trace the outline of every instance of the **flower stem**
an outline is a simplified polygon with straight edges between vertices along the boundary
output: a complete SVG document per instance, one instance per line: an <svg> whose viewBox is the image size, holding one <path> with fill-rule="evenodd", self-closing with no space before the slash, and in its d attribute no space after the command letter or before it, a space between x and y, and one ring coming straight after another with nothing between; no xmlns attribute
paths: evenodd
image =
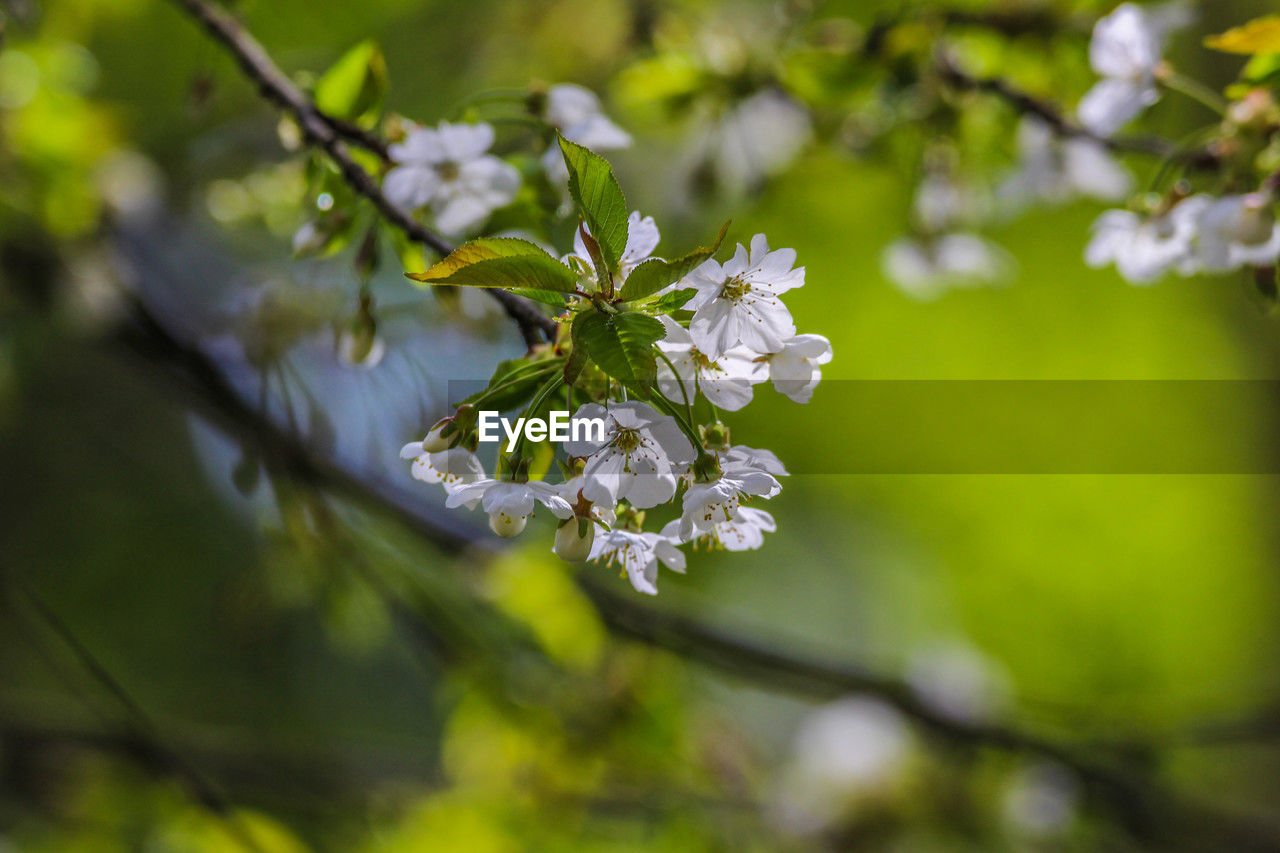
<svg viewBox="0 0 1280 853"><path fill-rule="evenodd" d="M1225 115L1228 103L1224 97L1217 92L1196 80L1185 76L1170 69L1168 72L1158 77L1159 82L1168 88L1192 99L1200 103L1220 115Z"/></svg>

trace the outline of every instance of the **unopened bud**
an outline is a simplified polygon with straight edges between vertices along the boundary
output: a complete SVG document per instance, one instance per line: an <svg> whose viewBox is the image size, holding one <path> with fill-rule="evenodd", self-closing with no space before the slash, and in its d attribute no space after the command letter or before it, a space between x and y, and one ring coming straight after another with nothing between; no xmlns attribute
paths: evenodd
<svg viewBox="0 0 1280 853"><path fill-rule="evenodd" d="M556 532L553 548L553 552L565 561L574 563L586 560L590 553L594 541L595 525L589 518L571 518L561 523Z"/></svg>
<svg viewBox="0 0 1280 853"><path fill-rule="evenodd" d="M442 434L447 426L451 423L451 419L447 418L437 423L428 433L422 443L424 453L438 453L447 450L451 445L450 440Z"/></svg>
<svg viewBox="0 0 1280 853"><path fill-rule="evenodd" d="M724 452L730 448L730 434L729 427L722 422L717 421L711 425L700 427L701 434L704 446L713 451Z"/></svg>
<svg viewBox="0 0 1280 853"><path fill-rule="evenodd" d="M490 516L490 528L497 535L504 538L510 538L519 535L525 528L527 521L527 516L512 517L504 512L501 512Z"/></svg>
<svg viewBox="0 0 1280 853"><path fill-rule="evenodd" d="M1260 245L1270 240L1274 231L1275 217L1271 207L1271 201L1265 193L1253 193L1246 197L1244 206L1234 235L1239 242L1245 245Z"/></svg>

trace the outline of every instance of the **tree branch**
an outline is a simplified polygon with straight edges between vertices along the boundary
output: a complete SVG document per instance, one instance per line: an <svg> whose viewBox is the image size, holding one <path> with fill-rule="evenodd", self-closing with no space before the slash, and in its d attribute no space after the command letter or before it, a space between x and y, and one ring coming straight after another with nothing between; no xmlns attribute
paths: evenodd
<svg viewBox="0 0 1280 853"><path fill-rule="evenodd" d="M919 700L907 684L796 650L765 643L701 620L655 607L613 590L582 571L577 581L611 631L771 689L824 700L856 692L876 696L896 708L940 742L964 749L987 748L1053 760L1077 773L1097 802L1104 804L1136 838L1184 841L1189 837L1232 839L1241 850L1280 849L1268 840L1275 837L1275 827L1259 825L1253 818L1224 814L1164 789L1132 754L1105 747L1089 751L1004 724L959 721L940 713ZM446 513L434 513L387 487L371 483L317 456L246 401L224 380L216 363L194 346L183 341L141 303L133 303L132 321L117 339L169 378L184 398L305 483L340 495L395 519L425 539L456 553L472 549L481 558L496 547L490 535Z"/></svg>
<svg viewBox="0 0 1280 853"><path fill-rule="evenodd" d="M992 95L1004 101L1019 114L1037 117L1059 137L1088 139L1115 153L1139 153L1162 158L1182 157L1195 162L1210 156L1207 152L1196 150L1186 152L1173 143L1158 137L1113 137L1096 134L1063 113L1056 105L1021 90L1000 77L978 77L963 70L946 53L938 53L937 66L939 75L946 84L959 91L976 91Z"/></svg>
<svg viewBox="0 0 1280 853"><path fill-rule="evenodd" d="M401 230L413 241L444 256L454 249L446 240L423 226L405 211L392 204L369 173L355 161L344 140L350 140L386 158L386 144L374 135L345 122L338 122L319 111L313 101L281 71L258 41L230 14L206 0L171 0L204 27L207 33L233 56L243 73L256 83L262 96L296 121L309 142L324 152L339 169L344 179L353 190L371 202L385 220ZM556 332L557 324L527 299L496 288L484 288L518 326L526 344L530 347L540 342L540 333L550 341Z"/></svg>

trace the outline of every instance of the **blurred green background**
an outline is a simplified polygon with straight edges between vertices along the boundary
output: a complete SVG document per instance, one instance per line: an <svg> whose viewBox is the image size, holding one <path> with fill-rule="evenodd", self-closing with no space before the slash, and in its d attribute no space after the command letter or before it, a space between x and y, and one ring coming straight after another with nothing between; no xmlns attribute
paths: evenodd
<svg viewBox="0 0 1280 853"><path fill-rule="evenodd" d="M241 448L181 406L145 367L102 342L114 316L94 286L121 257L152 296L180 277L188 307L285 280L318 319L296 335L271 327L295 365L270 388L301 384L316 396L307 424L330 422L338 451L369 473L399 471L395 450L442 410L443 366L481 377L519 345L502 325L463 328L390 268L375 283L382 304L404 312L387 323L388 361L370 371L340 374L327 329L354 305L347 262L289 262L288 239L302 215L264 190L257 214L230 224L211 215L210 188L290 159L275 139L276 116L173 5L153 0L56 0L11 13L4 47L0 223L6 279L0 313L0 850L129 850L957 849L1115 849L1131 843L1112 810L1056 789L1071 816L1048 829L1009 817L1019 773L1047 757L1016 750L957 751L915 731L913 752L830 833L803 832L778 814L812 701L612 635L538 530L495 561L433 548L376 513L337 502L335 530L320 526L305 487L247 486ZM787 299L800 329L829 336L836 355L808 408L766 391L732 422L735 441L773 449L795 473L769 507L780 527L757 552L692 554L688 576L663 575L657 606L899 680L938 647L979 655L986 690L1010 696L999 720L1090 749L1127 742L1160 785L1225 812L1275 817L1280 761L1269 722L1277 705L1277 477L1266 474L853 474L884 453L946 460L987 439L918 405L863 411L841 380L1099 379L1194 380L1280 379L1280 328L1240 280L1191 278L1136 288L1079 260L1095 205L1037 211L995 232L1021 268L1011 287L956 291L928 304L910 300L881 277L879 251L902 231L914 187L907 158L816 144L760 192L691 206L673 196L669 165L682 137L618 92L617 75L645 51L638 29L767 24L775 6L569 0L539 3L273 0L236 7L284 69L321 71L354 42L373 37L388 56L391 109L430 122L479 89L570 81L597 89L637 143L612 158L632 205L656 216L673 251L703 241L727 215L737 241L760 231L798 252L808 283ZM121 149L143 153L153 168L125 173L125 182L157 181L167 221L142 255L117 248L98 226L105 164ZM1280 401L1233 410L1234 471L1273 469ZM1215 445L1223 427L1191 392L1152 441ZM1181 67L1221 84L1239 63L1200 51L1194 34L1174 44ZM1203 4L1195 33L1218 31L1258 10L1245 3ZM1204 119L1178 104L1160 104L1154 121L1172 132ZM1262 721L1238 737L1200 742L1193 733L1232 719ZM895 3L818 6L865 26ZM1079 38L1068 74L1058 96L1067 101L1089 83ZM14 88L25 61L38 68L36 93L19 102ZM600 583L632 596L610 568L587 567ZM137 267L159 251L168 273ZM105 688L104 672L137 708Z"/></svg>

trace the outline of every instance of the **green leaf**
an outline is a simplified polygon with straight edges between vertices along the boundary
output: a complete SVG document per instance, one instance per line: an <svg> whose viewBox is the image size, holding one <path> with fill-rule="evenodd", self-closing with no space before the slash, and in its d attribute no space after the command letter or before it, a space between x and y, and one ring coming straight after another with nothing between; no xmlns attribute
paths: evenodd
<svg viewBox="0 0 1280 853"><path fill-rule="evenodd" d="M722 243L730 223L726 221L712 246L701 248L678 259L670 261L657 258L651 258L638 265L628 276L621 292L622 301L642 299L678 281L714 254Z"/></svg>
<svg viewBox="0 0 1280 853"><path fill-rule="evenodd" d="M575 320L576 337L593 361L604 371L641 397L647 397L656 374L656 360L651 346L665 334L664 326L654 318L635 312L609 314L598 311L588 311Z"/></svg>
<svg viewBox="0 0 1280 853"><path fill-rule="evenodd" d="M654 314L668 314L681 308L698 293L697 288L683 288L663 295L649 302L641 301L636 303L637 307L643 307L645 311Z"/></svg>
<svg viewBox="0 0 1280 853"><path fill-rule="evenodd" d="M387 65L380 49L374 41L366 40L350 49L320 77L314 88L314 99L320 110L330 116L354 122L370 128L377 120L381 111L387 87Z"/></svg>
<svg viewBox="0 0 1280 853"><path fill-rule="evenodd" d="M549 305L556 308L563 308L566 302L566 294L558 291L533 288L511 288L510 292L527 298L534 301Z"/></svg>
<svg viewBox="0 0 1280 853"><path fill-rule="evenodd" d="M511 359L498 364L486 387L464 399L462 404L475 404L483 400L487 408L499 411L509 411L515 409L532 398L539 385L545 382L551 362L530 362L524 359Z"/></svg>
<svg viewBox="0 0 1280 853"><path fill-rule="evenodd" d="M581 331L585 321L597 312L587 310L579 313L575 316L570 328L571 341L573 345L564 368L564 382L570 386L574 385L589 360L587 347L581 336Z"/></svg>
<svg viewBox="0 0 1280 853"><path fill-rule="evenodd" d="M569 191L577 205L580 213L598 244L610 273L616 272L627 241L628 231L628 210L625 198L608 162L587 148L560 137L559 142L569 174Z"/></svg>
<svg viewBox="0 0 1280 853"><path fill-rule="evenodd" d="M404 274L412 280L436 285L519 288L569 293L576 289L578 277L572 270L531 242L513 238L481 238L462 245L425 272Z"/></svg>

